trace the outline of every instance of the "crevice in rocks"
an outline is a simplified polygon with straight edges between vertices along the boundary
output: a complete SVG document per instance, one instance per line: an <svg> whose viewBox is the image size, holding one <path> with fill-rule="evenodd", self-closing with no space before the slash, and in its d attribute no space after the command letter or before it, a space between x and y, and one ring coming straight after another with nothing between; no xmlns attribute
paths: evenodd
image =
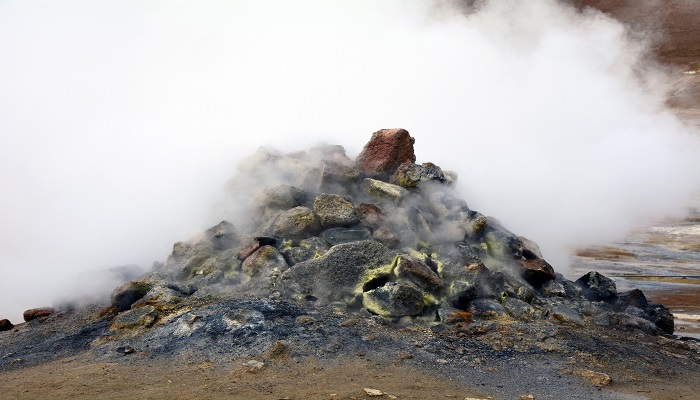
<svg viewBox="0 0 700 400"><path fill-rule="evenodd" d="M385 275L378 277L371 280L364 284L362 290L363 292L367 292L383 286L391 280L390 275Z"/></svg>

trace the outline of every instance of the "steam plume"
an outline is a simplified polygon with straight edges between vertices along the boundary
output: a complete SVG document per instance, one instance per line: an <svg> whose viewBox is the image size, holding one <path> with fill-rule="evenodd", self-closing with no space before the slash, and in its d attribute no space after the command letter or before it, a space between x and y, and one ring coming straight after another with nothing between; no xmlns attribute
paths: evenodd
<svg viewBox="0 0 700 400"><path fill-rule="evenodd" d="M133 263L148 267L153 260L163 260L173 243L223 219L215 205L238 160L263 144L286 150L304 149L320 141L344 145L350 154L356 154L375 129L404 126L415 137L418 162L430 161L460 174L460 186L472 208L497 217L511 230L537 241L555 269L565 269L567 247L617 238L641 219L681 212L699 181L697 136L664 107L666 76L648 62L645 45L618 23L594 11L579 12L559 1L479 1L472 7L457 7L451 2L360 1L207 1L174 3L162 1L66 2L12 0L0 2L0 132L0 182L4 190L0 200L0 267L5 285L0 293L0 317L18 320L22 309L47 304L63 294L79 272Z"/></svg>

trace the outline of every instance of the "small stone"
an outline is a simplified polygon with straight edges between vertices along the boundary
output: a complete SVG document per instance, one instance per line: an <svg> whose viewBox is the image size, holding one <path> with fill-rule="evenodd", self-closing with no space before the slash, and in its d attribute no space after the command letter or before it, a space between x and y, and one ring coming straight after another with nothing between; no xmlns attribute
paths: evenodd
<svg viewBox="0 0 700 400"><path fill-rule="evenodd" d="M48 307L44 307L38 308L31 309L24 311L23 315L24 321L28 322L37 318L49 316L55 312L54 308Z"/></svg>
<svg viewBox="0 0 700 400"><path fill-rule="evenodd" d="M527 395L521 395L520 398L522 400L533 400L535 399L534 395L529 394Z"/></svg>
<svg viewBox="0 0 700 400"><path fill-rule="evenodd" d="M602 387L607 385L612 382L612 378L608 375L603 373L590 370L585 370L581 369L570 371L575 375L580 377L591 384L596 387Z"/></svg>
<svg viewBox="0 0 700 400"><path fill-rule="evenodd" d="M0 320L0 331L6 331L10 330L14 328L14 325L7 319L4 319Z"/></svg>
<svg viewBox="0 0 700 400"><path fill-rule="evenodd" d="M448 363L449 362L445 359L438 359L437 358L436 363L440 364L444 364L443 365Z"/></svg>
<svg viewBox="0 0 700 400"><path fill-rule="evenodd" d="M260 361L254 360L250 360L241 364L245 367L246 367L248 372L254 372L259 371L265 367L265 363Z"/></svg>
<svg viewBox="0 0 700 400"><path fill-rule="evenodd" d="M131 354L135 351L133 347L128 346L124 348L123 351L124 354Z"/></svg>
<svg viewBox="0 0 700 400"><path fill-rule="evenodd" d="M363 388L364 392L369 396L374 397L383 396L384 394L381 390L369 388Z"/></svg>

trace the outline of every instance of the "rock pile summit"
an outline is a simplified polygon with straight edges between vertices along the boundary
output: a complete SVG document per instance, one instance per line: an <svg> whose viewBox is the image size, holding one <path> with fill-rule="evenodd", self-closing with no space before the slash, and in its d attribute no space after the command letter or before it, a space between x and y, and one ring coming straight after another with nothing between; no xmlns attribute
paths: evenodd
<svg viewBox="0 0 700 400"><path fill-rule="evenodd" d="M116 331L143 329L178 316L194 302L211 302L233 293L302 303L306 307L335 306L365 316L375 315L397 323L436 326L463 324L467 330L479 321L498 319L535 324L542 321L578 326L593 325L615 328L641 330L648 333L674 333L673 315L663 306L647 300L639 289L619 294L612 279L592 271L574 282L566 279L547 262L535 243L508 230L497 220L471 209L452 187L457 175L431 163L415 164L414 140L405 129L385 129L375 132L355 161L347 157L342 146L321 145L304 152L283 154L264 148L240 165L240 174L229 182L229 191L237 193L250 190L249 181L269 183L251 198L249 220L239 226L225 220L206 231L200 238L176 243L169 258L145 278L126 283L114 291L111 302L116 312L110 328Z"/></svg>

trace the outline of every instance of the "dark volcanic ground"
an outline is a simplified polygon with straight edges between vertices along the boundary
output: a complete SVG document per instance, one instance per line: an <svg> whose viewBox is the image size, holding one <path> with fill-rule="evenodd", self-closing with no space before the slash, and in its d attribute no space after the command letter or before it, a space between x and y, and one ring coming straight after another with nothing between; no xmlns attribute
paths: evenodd
<svg viewBox="0 0 700 400"><path fill-rule="evenodd" d="M113 314L99 309L65 312L19 325L12 331L0 334L0 366L3 398L46 398L63 392L62 398L161 398L166 397L189 398L198 393L207 398L364 398L363 388L374 388L399 398L445 398L446 393L458 398L468 397L508 399L530 394L537 399L588 399L693 398L694 382L700 374L700 343L634 332L586 329L574 325L545 323L535 325L497 319L476 326L466 324L434 327L402 326L378 318L353 315L331 306L322 309L270 299L213 299L183 311L136 337L111 338L108 326ZM606 373L613 382L600 389L579 374ZM81 376L95 376L77 385L68 384ZM319 380L310 377L321 372L329 375ZM118 397L112 386L120 381ZM292 374L300 377L291 383L287 378ZM194 370L207 372L197 379ZM210 380L211 388L196 379ZM188 382L174 390L173 383ZM176 376L182 372L193 378Z"/></svg>

